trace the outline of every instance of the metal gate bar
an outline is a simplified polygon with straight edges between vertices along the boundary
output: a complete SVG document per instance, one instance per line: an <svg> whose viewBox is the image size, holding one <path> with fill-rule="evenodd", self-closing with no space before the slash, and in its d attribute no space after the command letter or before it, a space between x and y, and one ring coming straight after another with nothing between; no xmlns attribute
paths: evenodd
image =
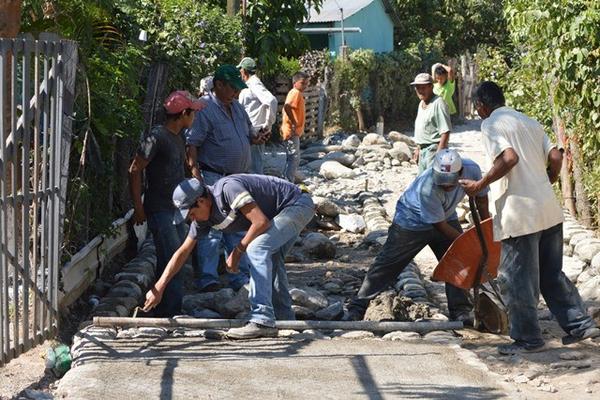
<svg viewBox="0 0 600 400"><path fill-rule="evenodd" d="M42 34L37 41L29 35L15 39L0 39L0 109L2 113L0 120L0 366L58 332L58 286L63 222L60 217L61 207L64 207L67 181L61 172L67 170L70 144L70 122L62 118L65 111L70 113L72 108L74 80L77 59L75 43L63 40L52 34ZM64 82L64 73L70 81Z"/></svg>

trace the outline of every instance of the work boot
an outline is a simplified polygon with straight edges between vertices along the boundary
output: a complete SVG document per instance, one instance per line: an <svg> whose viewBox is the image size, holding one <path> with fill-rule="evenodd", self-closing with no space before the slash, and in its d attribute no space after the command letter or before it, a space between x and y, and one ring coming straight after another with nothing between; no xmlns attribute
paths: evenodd
<svg viewBox="0 0 600 400"><path fill-rule="evenodd" d="M451 320L461 322L463 323L463 327L474 327L474 318L472 314L473 313L467 312L457 314L454 318L451 318Z"/></svg>
<svg viewBox="0 0 600 400"><path fill-rule="evenodd" d="M226 334L227 338L234 339L249 339L263 337L276 337L278 333L278 328L270 327L252 322L248 322L245 326L238 328L232 328L228 330Z"/></svg>
<svg viewBox="0 0 600 400"><path fill-rule="evenodd" d="M592 327L587 329L583 332L581 336L577 336L567 335L562 338L562 343L563 345L567 345L575 343L589 338L593 338L600 337L600 329L596 327Z"/></svg>

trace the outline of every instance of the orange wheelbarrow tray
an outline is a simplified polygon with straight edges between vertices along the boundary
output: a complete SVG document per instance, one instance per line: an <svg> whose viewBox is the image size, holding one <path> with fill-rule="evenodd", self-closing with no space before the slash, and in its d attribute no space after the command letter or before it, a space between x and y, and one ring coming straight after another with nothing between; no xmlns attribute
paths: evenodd
<svg viewBox="0 0 600 400"><path fill-rule="evenodd" d="M462 289L468 290L476 286L476 277L483 255L481 246L475 226L467 230L453 242L436 267L432 275L432 280L446 282ZM500 258L500 243L493 241L492 217L481 222L481 226L488 252L487 267L487 273L484 271L481 275L480 284L496 277L497 275Z"/></svg>

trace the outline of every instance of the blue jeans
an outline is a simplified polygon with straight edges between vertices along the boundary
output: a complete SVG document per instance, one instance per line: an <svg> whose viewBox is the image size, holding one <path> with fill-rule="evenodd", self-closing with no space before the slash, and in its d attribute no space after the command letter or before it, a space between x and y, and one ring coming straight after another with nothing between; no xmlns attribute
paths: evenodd
<svg viewBox="0 0 600 400"><path fill-rule="evenodd" d="M286 162L284 172L284 178L290 182L295 184L295 177L296 171L299 165L300 159L300 138L297 136L293 136L288 140L284 140L284 145L286 153Z"/></svg>
<svg viewBox="0 0 600 400"><path fill-rule="evenodd" d="M174 211L160 211L162 212L151 213L147 215L147 225L152 234L156 250L157 262L156 274L157 278L161 276L167 264L176 250L182 245L187 233L187 229L184 223L173 225ZM154 311L156 317L170 317L174 315L180 314L183 294L183 284L180 270L168 284L165 290L161 301Z"/></svg>
<svg viewBox="0 0 600 400"><path fill-rule="evenodd" d="M588 314L575 285L562 273L563 249L563 238L562 223L548 229L530 234L501 240L501 256L498 281L503 299L508 309L511 338L527 346L536 347L544 343L538 321L537 308L540 292L549 308L564 331L573 336L578 337L587 329L596 325Z"/></svg>
<svg viewBox="0 0 600 400"><path fill-rule="evenodd" d="M199 277L196 281L196 285L201 289L211 284L219 283L218 267L220 258L221 250L224 249L227 256L240 241L244 236L246 232L240 232L229 234L213 229L212 228L206 237L199 239L196 247L197 263L197 268L196 273ZM247 257L244 255L240 260L239 266L240 272L236 274L227 273L228 283L230 287L236 290L248 282L249 278L249 266ZM204 182L208 185L212 185L223 176L217 173L209 171L202 171Z"/></svg>
<svg viewBox="0 0 600 400"><path fill-rule="evenodd" d="M253 174L264 174L264 169L263 156L265 149L265 145L263 144L251 145L251 167L250 172Z"/></svg>
<svg viewBox="0 0 600 400"><path fill-rule="evenodd" d="M354 314L363 316L371 299L389 287L395 284L398 276L411 261L425 246L429 246L439 261L453 241L434 228L423 231L406 230L393 222L388 231L388 237L381 251L367 272L357 296L351 300L348 309ZM450 284L446 283L445 287L449 311L451 319L456 319L459 315L471 312L472 306L465 291ZM457 220L447 222L453 227L462 232L462 228Z"/></svg>
<svg viewBox="0 0 600 400"><path fill-rule="evenodd" d="M295 320L295 315L292 309L292 300L289 292L287 276L284 263L286 254L293 245L302 230L312 218L314 213L314 205L311 198L308 194L303 194L294 204L285 208L272 219L270 228L251 242L248 248L247 253L250 264L250 290L249 297L251 308L250 321L271 327L275 326L275 319L286 320Z"/></svg>

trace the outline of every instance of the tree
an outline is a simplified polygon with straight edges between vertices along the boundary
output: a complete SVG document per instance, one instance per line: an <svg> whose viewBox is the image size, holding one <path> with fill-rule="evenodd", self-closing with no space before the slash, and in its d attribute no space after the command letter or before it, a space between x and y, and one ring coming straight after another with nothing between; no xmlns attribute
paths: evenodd
<svg viewBox="0 0 600 400"><path fill-rule="evenodd" d="M0 37L14 37L20 32L21 10L22 4L21 0L0 0Z"/></svg>
<svg viewBox="0 0 600 400"><path fill-rule="evenodd" d="M278 63L279 57L298 57L308 46L308 40L305 35L296 30L297 26L303 22L308 16L308 9L310 5L318 10L323 0L313 0L308 2L308 6L306 0L253 0L247 2L246 11L244 18L244 29L245 55L256 58L262 71L267 74L275 70Z"/></svg>

